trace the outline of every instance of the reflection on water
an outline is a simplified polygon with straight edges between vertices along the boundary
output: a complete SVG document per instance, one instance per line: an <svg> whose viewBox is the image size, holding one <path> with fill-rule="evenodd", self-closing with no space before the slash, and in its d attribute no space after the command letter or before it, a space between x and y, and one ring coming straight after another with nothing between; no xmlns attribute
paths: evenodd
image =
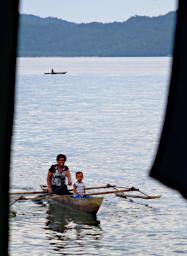
<svg viewBox="0 0 187 256"><path fill-rule="evenodd" d="M89 236L89 240L95 241L95 249L97 246L97 241L100 239L102 232L100 225L100 221L97 220L97 216L95 215L84 213L67 207L55 202L49 202L47 212L46 230L51 232L47 232L47 237L50 242L50 247L52 247L56 254L61 254L62 252L69 255L70 252L69 249L70 244L73 243L71 251L72 255L74 250L76 254L79 252L84 251L84 245ZM94 256L94 251L92 251L92 252Z"/></svg>
<svg viewBox="0 0 187 256"><path fill-rule="evenodd" d="M83 212L77 211L74 209L65 206L55 202L49 202L47 214L47 220L46 225L51 229L58 232L65 232L69 223L74 223L82 225L91 225L99 227L100 221L97 220L97 216L92 214L88 214Z"/></svg>

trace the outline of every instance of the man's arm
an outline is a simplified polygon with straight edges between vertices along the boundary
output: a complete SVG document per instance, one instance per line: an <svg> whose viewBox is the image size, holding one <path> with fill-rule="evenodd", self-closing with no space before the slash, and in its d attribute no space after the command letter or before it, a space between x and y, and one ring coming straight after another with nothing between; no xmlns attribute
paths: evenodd
<svg viewBox="0 0 187 256"><path fill-rule="evenodd" d="M71 186L72 185L71 176L69 169L66 171L66 176L68 180L68 185Z"/></svg>
<svg viewBox="0 0 187 256"><path fill-rule="evenodd" d="M51 184L53 173L49 171L48 174L47 178L48 192L51 193L52 193L52 188Z"/></svg>
<svg viewBox="0 0 187 256"><path fill-rule="evenodd" d="M73 186L73 190L74 194L78 194L76 190L76 188L77 188L75 184Z"/></svg>

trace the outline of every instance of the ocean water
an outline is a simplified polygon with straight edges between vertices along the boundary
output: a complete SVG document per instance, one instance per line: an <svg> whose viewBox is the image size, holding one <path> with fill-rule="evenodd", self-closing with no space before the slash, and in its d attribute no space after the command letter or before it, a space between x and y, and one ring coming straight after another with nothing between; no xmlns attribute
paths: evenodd
<svg viewBox="0 0 187 256"><path fill-rule="evenodd" d="M47 172L51 164L55 163L56 155L62 153L67 154L67 164L70 168L73 181L75 181L75 171L84 170L84 181L87 187L100 185L111 184L121 187L136 187L148 194L158 194L162 195L161 199L149 201L135 200L131 202L113 195L106 196L96 218L87 217L67 212L63 209L53 210L49 204L37 204L31 201L17 202L12 206L17 212L17 216L10 219L10 243L9 252L11 256L24 255L95 255L110 256L135 255L139 256L162 255L187 255L187 203L177 192L166 187L149 176L149 171L153 162L162 125L167 97L171 62L171 58L18 58L16 99L11 168L11 191L33 191L40 190L40 184L46 184ZM56 71L67 71L67 75L43 75L52 68Z"/></svg>

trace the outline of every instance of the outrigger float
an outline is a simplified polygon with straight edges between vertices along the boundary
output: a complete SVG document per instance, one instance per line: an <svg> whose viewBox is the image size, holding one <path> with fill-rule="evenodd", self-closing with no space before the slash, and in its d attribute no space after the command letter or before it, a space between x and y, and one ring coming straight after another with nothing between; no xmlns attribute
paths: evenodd
<svg viewBox="0 0 187 256"><path fill-rule="evenodd" d="M147 200L154 199L159 199L162 195L158 195L150 196L136 188L132 187L128 188L122 187L118 187L114 185L106 184L108 185L97 187L92 187L86 188L86 191L90 190L103 189L108 189L108 191L104 191L98 192L87 193L87 197L80 198L76 198L70 195L58 195L50 193L48 193L47 188L46 186L42 186L42 191L38 191L18 192L10 193L11 196L19 195L21 196L14 201L19 201L31 200L34 201L44 201L55 202L55 203L72 209L91 214L96 214L98 211L102 203L104 198L103 196L105 195L114 194L117 196L122 197L126 199L133 198L139 198ZM35 195L38 194L38 196L32 197L25 197L22 195ZM129 200L132 201L132 199ZM113 190L110 189L112 188Z"/></svg>

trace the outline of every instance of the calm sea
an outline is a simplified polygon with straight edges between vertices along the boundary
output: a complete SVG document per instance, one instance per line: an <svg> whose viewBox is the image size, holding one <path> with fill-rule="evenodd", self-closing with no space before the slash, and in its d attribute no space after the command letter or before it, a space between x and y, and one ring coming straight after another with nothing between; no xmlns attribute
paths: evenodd
<svg viewBox="0 0 187 256"><path fill-rule="evenodd" d="M149 177L149 173L156 150L164 113L168 89L171 62L171 58L18 58L16 104L12 150L11 177L11 190L16 191L31 191L40 190L40 184L46 184L47 169L54 163L57 154L62 153L67 154L67 164L71 171L73 181L75 181L75 171L84 170L84 181L87 186L104 185L108 183L122 187L134 186L149 194L162 194L161 199L143 202L133 199L135 203L129 202L122 198L112 196L106 196L96 218L92 219L67 213L61 209L56 213L46 204L37 204L29 201L15 203L13 207L17 212L16 218L10 218L10 256L20 256L32 255L36 256L67 255L95 255L110 256L135 255L139 256L162 255L187 255L187 203L176 191L167 188ZM67 75L44 75L44 72L49 72L52 68L56 71L67 71ZM149 204L149 206L141 205L136 202Z"/></svg>

